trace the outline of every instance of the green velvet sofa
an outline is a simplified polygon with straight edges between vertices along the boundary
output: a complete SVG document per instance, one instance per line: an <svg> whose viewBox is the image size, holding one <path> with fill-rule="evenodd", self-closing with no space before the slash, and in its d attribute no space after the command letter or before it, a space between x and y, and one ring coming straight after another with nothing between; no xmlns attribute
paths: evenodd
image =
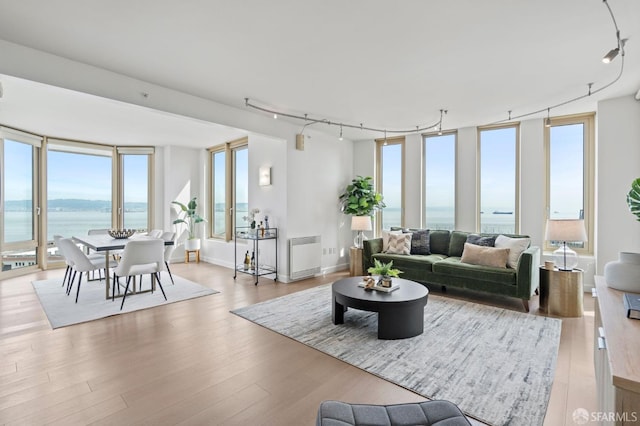
<svg viewBox="0 0 640 426"><path fill-rule="evenodd" d="M464 245L470 232L438 230L434 230L429 233L431 255L408 255L384 253L382 237L364 241L363 254L363 269L364 273L372 266L375 259L385 262L393 261L393 266L403 271L400 277L425 284L439 285L444 288L453 287L513 297L521 299L525 310L529 311L529 300L537 291L539 284L540 248L529 246L521 255L516 268L500 268L463 263L461 261ZM526 235L504 235L514 238L524 238ZM493 236L497 234L479 234L483 236Z"/></svg>

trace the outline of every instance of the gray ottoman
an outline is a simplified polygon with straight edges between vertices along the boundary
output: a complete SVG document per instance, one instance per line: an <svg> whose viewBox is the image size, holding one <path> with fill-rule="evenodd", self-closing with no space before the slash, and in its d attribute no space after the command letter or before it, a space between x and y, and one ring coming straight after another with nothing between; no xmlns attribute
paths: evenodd
<svg viewBox="0 0 640 426"><path fill-rule="evenodd" d="M457 406L449 401L438 400L416 403L384 405L350 404L337 401L323 401L319 407L316 426L337 426L356 425L379 426L413 426L417 425L436 426L470 426L469 422Z"/></svg>

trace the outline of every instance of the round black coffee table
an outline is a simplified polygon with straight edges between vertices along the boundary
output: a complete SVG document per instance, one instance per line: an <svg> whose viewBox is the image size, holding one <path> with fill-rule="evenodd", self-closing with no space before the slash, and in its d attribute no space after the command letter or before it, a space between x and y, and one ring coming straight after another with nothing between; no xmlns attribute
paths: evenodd
<svg viewBox="0 0 640 426"><path fill-rule="evenodd" d="M399 288L389 293L373 290L367 291L357 284L364 279L360 277L352 277L339 280L332 284L332 318L334 324L344 324L344 315L348 307L378 313L378 339L400 339L412 337L422 334L424 327L424 308L427 303L428 295L428 290L425 286L409 280L397 278L393 278L393 282L399 284Z"/></svg>

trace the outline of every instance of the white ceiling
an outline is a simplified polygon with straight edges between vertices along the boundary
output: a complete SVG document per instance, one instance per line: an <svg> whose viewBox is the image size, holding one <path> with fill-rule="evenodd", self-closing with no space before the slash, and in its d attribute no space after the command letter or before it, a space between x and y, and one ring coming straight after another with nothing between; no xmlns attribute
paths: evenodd
<svg viewBox="0 0 640 426"><path fill-rule="evenodd" d="M615 29L603 0L457 0L441 1L327 0L323 1L259 0L228 1L114 0L107 2L75 0L0 0L0 38L183 92L244 109L245 96L268 108L335 121L389 129L410 129L438 121L440 108L449 109L443 127L456 128L486 124L506 118L508 109L515 116L548 107L585 94L591 81L594 91L614 80L620 71L621 57L606 66L600 58L616 44ZM58 89L26 84L2 76L6 94L0 102L1 123L23 117L19 127L57 136L108 142L114 137L157 145L178 143L190 136L199 141L211 136L209 124ZM610 87L586 99L551 111L551 116L595 109L595 101L636 93L640 87L640 0L609 0L623 38L628 38L623 77ZM33 99L47 100L41 108L26 108L23 90ZM216 126L214 130L237 135L237 130ZM362 138L356 130L345 136ZM16 91L18 102L11 94L15 83Z"/></svg>

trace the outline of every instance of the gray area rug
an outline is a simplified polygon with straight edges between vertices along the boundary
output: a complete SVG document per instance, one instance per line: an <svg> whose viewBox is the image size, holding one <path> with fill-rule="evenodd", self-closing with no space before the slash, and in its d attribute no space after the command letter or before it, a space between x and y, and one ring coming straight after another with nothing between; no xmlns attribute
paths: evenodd
<svg viewBox="0 0 640 426"><path fill-rule="evenodd" d="M467 415L492 425L543 425L555 369L562 321L438 296L430 295L425 309L423 334L409 339L385 341L377 339L377 314L348 308L343 325L333 325L331 318L331 285L325 285L254 305L233 310L235 314L282 334L431 399L444 399L456 403Z"/></svg>
<svg viewBox="0 0 640 426"><path fill-rule="evenodd" d="M172 285L169 276L166 272L162 272L161 279L167 298L166 302L159 288L153 293L146 293L134 295L127 295L123 309L120 311L121 299L117 298L113 301L105 299L105 281L87 281L85 276L81 286L78 303L75 303L75 296L76 286L74 285L71 295L67 296L62 286L62 278L34 281L32 284L50 323L53 329L66 326L158 306L166 304L213 294L220 292L174 275L173 276L176 285ZM149 286L150 278L146 275L143 282L145 288Z"/></svg>

